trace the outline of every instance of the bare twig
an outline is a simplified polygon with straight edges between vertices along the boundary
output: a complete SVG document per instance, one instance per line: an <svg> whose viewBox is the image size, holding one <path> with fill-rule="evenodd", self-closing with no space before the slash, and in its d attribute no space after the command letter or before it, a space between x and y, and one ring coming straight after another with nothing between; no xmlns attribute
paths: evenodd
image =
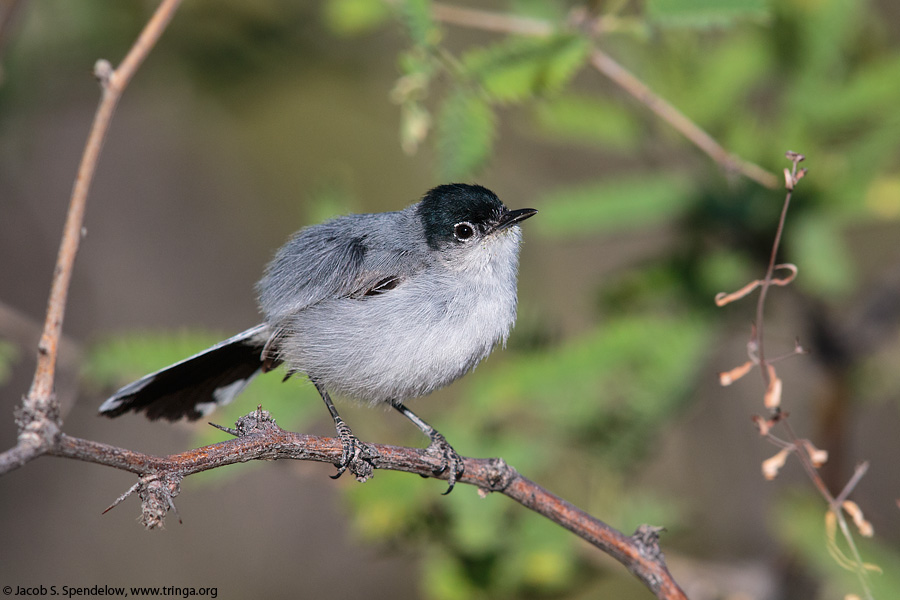
<svg viewBox="0 0 900 600"><path fill-rule="evenodd" d="M164 30L181 0L164 0L159 7L118 69L113 70L108 62L101 60L95 65L95 75L99 78L102 88L102 97L96 113L75 182L53 279L44 330L39 348L38 364L29 397L48 398L52 392L58 340L61 331L67 295L74 261L81 235L87 197L96 169L98 158L117 104L124 90L136 71Z"/></svg>
<svg viewBox="0 0 900 600"><path fill-rule="evenodd" d="M118 68L114 70L106 60L96 62L95 73L101 82L102 95L83 154L74 185L52 282L44 328L38 348L37 366L31 387L17 415L19 430L18 444L15 448L0 455L0 474L18 467L49 449L60 432L59 405L54 393L55 371L67 296L74 262L81 236L88 192L96 169L98 158L116 106L123 91L164 30L181 0L163 0Z"/></svg>
<svg viewBox="0 0 900 600"><path fill-rule="evenodd" d="M767 270L761 285L760 294L757 302L755 338L757 350L757 357L761 366L761 372L766 385L770 384L770 376L764 352L764 310L767 293L772 284L776 265L776 260L795 184L805 174L806 170L799 170L799 163L806 159L803 155L793 152L788 152L787 157L792 163L791 171L785 170L786 188L786 193L770 255Z"/></svg>
<svg viewBox="0 0 900 600"><path fill-rule="evenodd" d="M855 467L854 473L845 485L842 491L834 500L835 504L840 505L847 500L849 496L854 490L863 476L868 470L869 464L866 460Z"/></svg>
<svg viewBox="0 0 900 600"><path fill-rule="evenodd" d="M664 99L652 91L647 85L607 54L595 46L590 55L591 65L662 119L669 124L728 172L738 173L770 189L777 189L779 178L761 167L728 152L713 138L689 118ZM459 26L501 33L535 36L547 36L559 30L558 26L547 21L433 2L432 9L434 18L439 21ZM590 17L582 11L574 11L570 20L592 35L604 31L603 20Z"/></svg>
<svg viewBox="0 0 900 600"><path fill-rule="evenodd" d="M163 458L74 437L61 433L56 444L47 454L104 465L140 475L140 481L114 502L113 507L135 492L141 496L144 525L151 528L161 525L166 512L174 507L173 499L183 478L199 472L247 461L284 459L307 460L335 464L341 460L342 449L340 439L320 437L284 431L274 422L268 412L259 409L241 418L233 430L239 437ZM632 536L627 536L527 479L499 458L485 459L464 458L464 470L459 482L477 486L483 493L499 492L557 523L621 562L660 598L673 599L686 598L668 571L657 541L657 529L645 525ZM372 450L371 463L376 469L400 471L444 479L448 474L441 473L442 459L424 450L386 445L368 444Z"/></svg>
<svg viewBox="0 0 900 600"><path fill-rule="evenodd" d="M513 33L522 35L543 36L550 35L554 30L554 26L547 21L539 19L492 12L483 10L457 6L434 2L432 6L432 13L435 19L439 21L459 26L490 31L498 33Z"/></svg>
<svg viewBox="0 0 900 600"><path fill-rule="evenodd" d="M698 125L667 101L655 93L644 83L607 54L598 48L594 48L590 56L591 63L598 71L605 75L675 129L727 171L739 173L769 189L775 189L778 184L778 177L755 164L744 160L728 152Z"/></svg>

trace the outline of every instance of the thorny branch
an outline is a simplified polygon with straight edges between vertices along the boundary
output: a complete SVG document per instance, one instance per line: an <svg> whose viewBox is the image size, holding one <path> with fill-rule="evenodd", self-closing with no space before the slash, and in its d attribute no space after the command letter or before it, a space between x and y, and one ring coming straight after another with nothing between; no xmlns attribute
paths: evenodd
<svg viewBox="0 0 900 600"><path fill-rule="evenodd" d="M102 96L89 135L73 189L54 274L44 328L38 350L38 360L32 385L17 414L19 438L16 446L0 455L0 476L43 454L75 459L125 470L139 475L139 481L117 499L110 509L136 492L141 499L144 524L149 528L160 526L169 509L176 513L174 499L179 493L181 482L188 475L238 462L287 458L339 463L342 451L339 440L285 432L261 408L238 421L235 439L165 457L157 457L67 435L61 431L58 400L54 394L55 371L69 284L82 231L87 197L104 140L121 93L162 34L181 0L163 0L119 67L115 69L105 60L97 61L94 72L102 86ZM518 474L501 459L466 459L461 482L476 485L483 493L500 492L557 523L619 560L661 599L686 599L667 569L658 542L659 529L643 525L633 536L626 536ZM424 450L377 445L370 445L375 452L371 459L374 468L398 470L429 476L441 476L441 461Z"/></svg>
<svg viewBox="0 0 900 600"><path fill-rule="evenodd" d="M806 353L798 341L791 353L775 359L766 359L764 343L764 315L767 293L772 285L783 286L789 284L797 274L797 267L790 264L776 264L777 257L793 192L797 184L806 174L807 170L798 166L805 158L803 154L787 151L786 156L792 163L791 169L784 169L786 195L784 201L764 278L750 283L739 291L729 294L721 293L716 296L717 305L722 306L745 296L758 287L760 291L756 307L756 320L748 346L749 361L727 372L719 374L722 386L729 385L749 372L754 366L758 366L765 386L764 405L770 411L768 419L755 415L754 420L761 435L780 448L779 452L762 463L762 474L768 480L774 479L790 455L796 456L805 472L828 505L825 519L829 550L839 565L856 572L866 598L873 598L867 579L867 571L876 568L863 562L845 516L850 516L862 536L870 537L873 533L872 526L864 517L860 507L848 498L868 469L868 462L860 463L841 492L836 497L831 493L818 471L828 458L828 452L815 447L810 440L798 438L788 420L788 413L781 408L782 383L773 364L779 358ZM848 559L834 542L838 527L853 557ZM781 425L786 434L786 440L774 435L772 431L777 425ZM787 269L789 273L785 278L775 278L775 271Z"/></svg>
<svg viewBox="0 0 900 600"><path fill-rule="evenodd" d="M307 460L334 464L340 462L342 450L339 440L283 431L267 412L260 408L239 420L234 431L236 438L166 457L158 457L62 434L47 454L105 465L137 474L140 481L113 503L113 507L133 493L138 493L142 502L142 521L147 528L160 527L167 512L174 509L174 498L178 495L183 478L196 473L240 462L284 459ZM621 562L659 598L681 599L686 597L668 571L658 544L658 529L644 525L631 536L627 536L527 479L499 458L485 459L464 458L465 469L459 482L477 486L482 494L499 492L557 523ZM373 451L371 461L373 467L446 479L446 473L441 473L442 459L426 450L385 445L369 444Z"/></svg>

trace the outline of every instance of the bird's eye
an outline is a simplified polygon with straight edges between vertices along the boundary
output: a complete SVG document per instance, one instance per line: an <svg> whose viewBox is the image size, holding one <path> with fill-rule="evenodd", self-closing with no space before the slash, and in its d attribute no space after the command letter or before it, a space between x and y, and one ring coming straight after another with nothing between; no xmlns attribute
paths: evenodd
<svg viewBox="0 0 900 600"><path fill-rule="evenodd" d="M475 233L475 229L473 225L467 222L461 222L454 225L454 235L458 241L464 241L472 237Z"/></svg>

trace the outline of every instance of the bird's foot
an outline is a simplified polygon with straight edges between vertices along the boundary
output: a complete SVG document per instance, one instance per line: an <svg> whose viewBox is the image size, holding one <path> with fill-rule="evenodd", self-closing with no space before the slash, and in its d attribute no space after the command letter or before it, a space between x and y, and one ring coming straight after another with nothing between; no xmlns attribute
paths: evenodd
<svg viewBox="0 0 900 600"><path fill-rule="evenodd" d="M451 492L460 475L464 472L464 464L462 459L454 449L439 432L433 430L429 435L431 442L426 451L432 455L437 455L441 457L442 463L439 469L434 470L435 475L440 475L446 472L448 473L448 488L443 494L445 495Z"/></svg>
<svg viewBox="0 0 900 600"><path fill-rule="evenodd" d="M371 446L360 441L342 419L338 417L335 421L336 430L342 446L342 452L340 462L335 464L338 470L336 474L331 476L332 479L337 479L348 469L361 483L373 475L374 469L371 461L377 454Z"/></svg>

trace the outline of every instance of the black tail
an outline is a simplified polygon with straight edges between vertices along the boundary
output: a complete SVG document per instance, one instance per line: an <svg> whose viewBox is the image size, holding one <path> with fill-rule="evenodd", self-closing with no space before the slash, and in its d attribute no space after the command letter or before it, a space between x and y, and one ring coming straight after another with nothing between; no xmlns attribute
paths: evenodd
<svg viewBox="0 0 900 600"><path fill-rule="evenodd" d="M194 421L219 406L231 402L263 368L261 354L269 336L268 326L259 325L232 337L202 352L154 373L149 374L119 390L102 404L99 410L104 416L115 417L129 411L144 412L149 419L154 420L162 418L172 421L185 417Z"/></svg>

